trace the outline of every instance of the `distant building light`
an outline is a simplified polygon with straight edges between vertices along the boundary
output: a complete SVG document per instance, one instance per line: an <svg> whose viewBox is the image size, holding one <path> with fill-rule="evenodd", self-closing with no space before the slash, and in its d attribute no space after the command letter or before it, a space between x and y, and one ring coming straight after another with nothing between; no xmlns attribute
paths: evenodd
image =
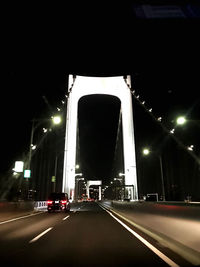
<svg viewBox="0 0 200 267"><path fill-rule="evenodd" d="M157 118L158 121L161 121L162 119L162 117Z"/></svg>
<svg viewBox="0 0 200 267"><path fill-rule="evenodd" d="M192 145L190 146L188 146L187 149L191 151L193 151L194 146Z"/></svg>

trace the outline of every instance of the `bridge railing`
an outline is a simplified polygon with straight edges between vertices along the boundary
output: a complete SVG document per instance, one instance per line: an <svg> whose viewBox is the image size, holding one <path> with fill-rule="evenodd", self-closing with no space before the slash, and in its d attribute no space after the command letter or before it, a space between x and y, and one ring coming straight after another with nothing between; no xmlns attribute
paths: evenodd
<svg viewBox="0 0 200 267"><path fill-rule="evenodd" d="M47 209L47 201L35 201L34 206L34 210L43 210Z"/></svg>

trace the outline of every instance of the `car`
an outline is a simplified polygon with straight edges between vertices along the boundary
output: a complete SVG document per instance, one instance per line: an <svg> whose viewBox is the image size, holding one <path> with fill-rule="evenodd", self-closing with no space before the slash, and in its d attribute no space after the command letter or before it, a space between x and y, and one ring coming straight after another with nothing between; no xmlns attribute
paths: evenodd
<svg viewBox="0 0 200 267"><path fill-rule="evenodd" d="M49 213L52 211L56 211L56 210L68 212L70 211L70 203L68 197L69 196L65 193L51 193L48 199L47 204L47 209Z"/></svg>
<svg viewBox="0 0 200 267"><path fill-rule="evenodd" d="M95 201L94 198L88 198L87 201L90 202L94 202Z"/></svg>

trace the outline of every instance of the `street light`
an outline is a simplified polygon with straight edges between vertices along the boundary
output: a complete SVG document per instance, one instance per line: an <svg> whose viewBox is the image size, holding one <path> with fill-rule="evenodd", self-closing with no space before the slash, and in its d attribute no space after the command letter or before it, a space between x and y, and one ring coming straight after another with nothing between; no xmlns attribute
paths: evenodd
<svg viewBox="0 0 200 267"><path fill-rule="evenodd" d="M34 150L36 150L37 146L33 144L33 140L35 131L43 122L48 121L50 120L48 119L38 119L40 120L33 119L32 122L31 134L30 139L29 151L27 165L27 169L30 170L31 170L31 166L32 152ZM59 116L53 116L55 117L51 117L53 124L58 125L61 121L61 117ZM48 130L48 129L43 127L43 131L45 134ZM55 168L57 167L57 159L56 157ZM56 168L55 170L55 180L56 178ZM55 181L54 183L54 189L55 187ZM36 123L37 121L37 125Z"/></svg>
<svg viewBox="0 0 200 267"><path fill-rule="evenodd" d="M46 121L46 119L44 120L37 120L33 119L32 121L32 125L30 141L29 152L29 156L28 160L27 169L30 169L32 153L33 152L31 151L36 149L36 145L33 145L33 139L35 131L41 124L42 122ZM53 123L56 125L60 124L61 122L61 117L59 116L53 116L52 119ZM43 128L43 132L46 133L48 130L45 128ZM35 126L35 122L39 122L36 124Z"/></svg>
<svg viewBox="0 0 200 267"><path fill-rule="evenodd" d="M160 167L161 179L162 193L163 197L163 201L167 200L165 198L164 180L163 175L163 173L162 158L160 154L158 155L159 154L155 154L158 156L159 160ZM143 154L146 156L150 154L150 150L148 148L144 148L143 150Z"/></svg>
<svg viewBox="0 0 200 267"><path fill-rule="evenodd" d="M182 125L186 123L186 120L184 116L181 116L177 118L176 121L177 125Z"/></svg>
<svg viewBox="0 0 200 267"><path fill-rule="evenodd" d="M143 150L143 154L146 155L147 155L151 152L150 151L148 148L144 148Z"/></svg>
<svg viewBox="0 0 200 267"><path fill-rule="evenodd" d="M32 150L35 150L37 146L32 144L31 145Z"/></svg>
<svg viewBox="0 0 200 267"><path fill-rule="evenodd" d="M53 123L56 125L60 124L61 122L61 117L59 116L53 116L52 119Z"/></svg>

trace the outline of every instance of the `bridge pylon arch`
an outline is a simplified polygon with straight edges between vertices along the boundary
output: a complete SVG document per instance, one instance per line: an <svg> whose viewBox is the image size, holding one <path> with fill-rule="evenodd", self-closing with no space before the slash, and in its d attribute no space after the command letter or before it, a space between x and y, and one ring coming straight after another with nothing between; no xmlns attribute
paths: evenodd
<svg viewBox="0 0 200 267"><path fill-rule="evenodd" d="M123 139L124 161L124 171L126 190L128 190L127 195L131 200L138 200L137 173L136 168L135 144L133 118L132 98L128 83L130 86L130 76L127 76L126 81L123 76L107 77L99 77L77 76L74 80L72 74L69 77L69 93L67 109L65 143L64 156L63 179L62 190L68 194L72 200L74 200L75 178L76 143L76 138L78 110L78 102L81 97L89 95L100 94L115 96L121 100L122 123ZM73 90L70 90L71 86Z"/></svg>

